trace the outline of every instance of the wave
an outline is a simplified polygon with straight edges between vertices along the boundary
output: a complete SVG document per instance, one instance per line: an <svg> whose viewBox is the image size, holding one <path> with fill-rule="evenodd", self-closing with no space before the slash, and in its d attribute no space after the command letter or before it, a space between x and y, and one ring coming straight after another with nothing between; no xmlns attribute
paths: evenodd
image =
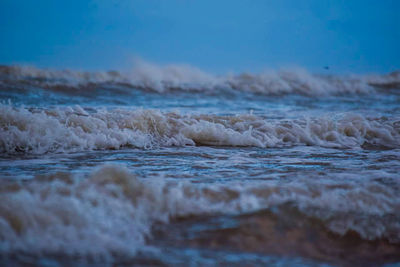
<svg viewBox="0 0 400 267"><path fill-rule="evenodd" d="M394 89L400 88L400 72L395 72L385 75L351 75L347 76L333 75L322 75L312 74L303 69L296 69L277 71L268 71L257 74L247 73L216 76L202 71L194 67L183 65L176 65L160 66L140 61L131 72L124 73L115 71L99 72L83 72L68 70L48 70L22 66L0 66L0 81L11 87L17 84L35 86L54 91L65 91L76 94L82 93L92 88L116 85L162 93L174 91L195 92L203 92L216 94L227 91L247 92L266 95L274 95L297 94L309 96L319 96L349 94L364 94L375 92L375 88Z"/></svg>
<svg viewBox="0 0 400 267"><path fill-rule="evenodd" d="M147 240L151 239L153 234L151 230L155 223L167 223L174 219L188 219L201 216L232 214L245 214L257 217L260 211L277 217L289 215L300 223L305 220L323 225L324 230L339 236L352 232L364 240L385 240L391 244L400 244L400 227L399 220L400 202L398 186L389 186L363 177L360 181L343 177L323 177L327 179L298 179L290 181L266 181L254 184L229 183L225 184L197 184L185 182L168 182L160 178L139 179L120 166L104 166L86 177L82 177L68 173L59 173L39 176L34 179L22 182L4 181L0 184L0 253L28 253L33 254L60 253L64 255L101 255L105 257L113 255L134 255L137 251L149 249Z"/></svg>
<svg viewBox="0 0 400 267"><path fill-rule="evenodd" d="M350 148L366 146L372 146L394 148L400 147L400 118L369 118L354 114L346 114L336 117L324 117L284 120L273 120L249 114L233 116L201 115L183 115L176 113L166 113L156 110L129 110L117 109L111 110L99 109L89 112L79 106L50 109L42 109L19 107L1 104L0 109L0 152L5 153L22 152L40 154L50 152L68 152L107 149L120 149L126 147L150 148L164 146L184 146L188 145L269 147L279 147L303 145L337 148Z"/></svg>

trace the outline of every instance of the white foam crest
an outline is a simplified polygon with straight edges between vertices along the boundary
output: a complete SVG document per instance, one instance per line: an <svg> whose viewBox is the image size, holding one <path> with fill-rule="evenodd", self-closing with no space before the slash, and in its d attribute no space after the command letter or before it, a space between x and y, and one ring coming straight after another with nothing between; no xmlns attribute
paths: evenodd
<svg viewBox="0 0 400 267"><path fill-rule="evenodd" d="M137 61L134 69L129 75L131 82L136 86L152 89L161 92L167 91L170 89L178 89L186 91L211 91L215 92L228 89L269 95L294 94L300 94L312 96L317 96L343 94L367 93L373 91L366 81L361 77L328 76L314 75L304 69L296 68L278 71L266 71L256 74L247 73L216 76L187 65L173 65L161 66L143 61Z"/></svg>
<svg viewBox="0 0 400 267"><path fill-rule="evenodd" d="M372 92L372 88L360 78L352 77L354 78L337 76L324 76L314 75L301 68L287 70L263 72L259 74L249 74L247 73L233 76L228 80L231 87L238 90L253 92L263 94L271 94L275 95L286 94L300 94L312 96L318 96L344 94L368 93Z"/></svg>
<svg viewBox="0 0 400 267"><path fill-rule="evenodd" d="M19 151L31 151L34 153L45 153L49 151L61 152L62 151L77 151L97 149L118 149L125 145L130 145L138 147L145 147L151 144L151 136L145 133L133 129L128 125L122 128L118 123L119 116L118 113L99 112L94 115L87 115L87 113L83 113L80 107L50 110L30 110L23 108L13 108L10 106L1 106L0 119L0 144L2 152Z"/></svg>
<svg viewBox="0 0 400 267"><path fill-rule="evenodd" d="M143 88L155 90L159 92L167 91L169 89L196 90L209 90L213 88L224 81L212 75L204 72L198 69L188 65L171 65L161 66L140 60L137 61L133 70L129 75L131 82L136 86L143 87Z"/></svg>
<svg viewBox="0 0 400 267"><path fill-rule="evenodd" d="M375 92L373 86L382 87L398 87L400 77L397 71L387 75L353 75L349 76L337 75L317 75L300 68L295 68L277 71L266 71L259 73L252 73L232 74L217 76L188 65L173 64L162 66L139 60L137 60L132 71L126 72L109 71L105 72L82 72L70 70L63 70L39 69L34 67L20 66L0 67L0 73L4 75L2 79L20 80L50 89L58 90L60 86L71 87L77 91L90 84L104 84L122 83L134 87L155 91L160 93L175 90L198 92L206 92L211 91L215 93L228 90L233 90L243 92L249 92L267 95L298 94L310 96L320 96L346 94L365 94Z"/></svg>
<svg viewBox="0 0 400 267"><path fill-rule="evenodd" d="M380 87L395 88L400 88L400 71L396 71L385 75L368 75L364 78L369 84Z"/></svg>
<svg viewBox="0 0 400 267"><path fill-rule="evenodd" d="M319 175L312 174L308 177L300 177L295 175L286 181L277 180L265 181L253 185L243 184L240 190L241 194L252 199L256 206L262 209L271 209L283 207L288 204L301 212L301 216L318 219L332 232L343 235L351 231L358 233L364 240L386 239L393 243L400 243L400 225L399 221L400 203L399 192L400 186L397 175L384 175L366 171L360 174L324 174L322 179ZM385 180L384 184L373 179L378 177ZM279 216L279 211L274 212Z"/></svg>
<svg viewBox="0 0 400 267"><path fill-rule="evenodd" d="M166 182L158 178L140 180L122 167L112 166L105 166L93 173L87 178L70 176L70 174L57 174L50 176L38 177L31 181L19 184L1 184L0 207L0 252L59 253L66 255L101 255L105 257L113 255L132 255L146 246L146 238L151 235L151 227L156 222L168 222L170 218L188 216L248 213L292 203L306 216L312 216L319 219L334 232L343 234L350 230L356 231L365 239L387 238L393 242L400 242L400 225L397 217L391 216L400 212L399 186L395 187L386 186L362 177L362 182L344 177L327 177L322 181L315 179L297 179L288 182L276 181L266 181L254 184L244 184L236 183L206 185L183 182Z"/></svg>
<svg viewBox="0 0 400 267"><path fill-rule="evenodd" d="M11 77L10 78L18 80L21 79L39 86L52 87L63 86L74 87L85 86L91 83L95 84L100 83L129 83L129 79L118 72L114 71L83 72L72 70L64 70L42 69L32 66L11 66L9 67L2 67L7 69L2 71Z"/></svg>
<svg viewBox="0 0 400 267"><path fill-rule="evenodd" d="M175 113L165 113L155 110L111 110L99 109L92 113L86 111L79 106L46 110L0 105L0 152L5 153L23 152L30 153L38 153L70 151L81 151L103 149L118 149L129 146L143 148L150 148L154 146L173 146L198 145L275 147L305 145L338 148L351 148L365 145L382 146L394 148L400 146L400 126L399 119L394 118L390 119L385 118L369 119L357 114L348 114L336 119L326 117L291 120L268 120L264 118L251 115L223 116L209 115L182 115Z"/></svg>
<svg viewBox="0 0 400 267"><path fill-rule="evenodd" d="M170 217L198 214L228 212L235 212L239 210L256 208L255 203L250 203L240 197L224 195L215 198L207 198L208 194L218 194L218 188L212 191L193 187L189 183L167 184L159 178L145 183L138 180L123 167L105 166L86 179L72 176L64 173L40 178L23 185L15 185L1 187L2 191L0 198L0 252L7 252L19 251L33 254L42 253L63 253L63 255L99 255L103 256L120 255L134 255L137 250L145 247L145 238L149 236L151 227L154 222L167 222Z"/></svg>

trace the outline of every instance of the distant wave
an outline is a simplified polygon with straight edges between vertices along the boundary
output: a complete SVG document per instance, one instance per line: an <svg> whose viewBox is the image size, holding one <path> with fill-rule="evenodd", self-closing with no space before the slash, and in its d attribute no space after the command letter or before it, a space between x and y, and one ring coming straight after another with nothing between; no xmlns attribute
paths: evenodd
<svg viewBox="0 0 400 267"><path fill-rule="evenodd" d="M185 182L168 182L160 178L141 180L122 167L112 166L105 166L85 178L68 173L60 173L39 176L32 180L21 183L3 181L0 185L0 253L26 253L36 255L45 255L49 253L74 256L74 255L111 257L117 255L133 255L139 250L146 249L146 239L152 235L151 229L155 222L168 222L174 218L186 218L192 216L231 214L249 214L260 211L265 211L279 217L291 216L293 225L296 221L313 223L315 228L322 224L329 235L344 235L349 232L354 232L364 240L378 240L398 245L400 241L399 208L400 204L398 188L384 185L362 176L359 182L345 177L328 176L323 179L295 179L291 181L268 181L252 184L229 183L225 184L196 184ZM267 224L262 227L254 240L263 243L268 241L268 218L263 217ZM300 227L292 235L307 235ZM245 239L247 243L253 239Z"/></svg>
<svg viewBox="0 0 400 267"><path fill-rule="evenodd" d="M384 89L400 88L400 71L384 75L352 75L348 76L312 74L303 69L297 69L277 71L268 71L256 74L252 73L233 74L217 76L202 71L191 66L179 65L160 66L144 62L140 62L131 72L124 73L115 71L99 72L83 72L68 70L51 70L20 66L0 66L0 82L11 87L16 84L35 86L56 91L67 91L71 93L78 93L82 90L99 86L116 85L161 93L175 91L216 93L228 90L243 92L248 92L266 95L273 95L296 94L311 96L317 96L347 94L364 94L372 92L377 88Z"/></svg>
<svg viewBox="0 0 400 267"><path fill-rule="evenodd" d="M400 118L369 118L356 114L343 114L337 118L323 117L283 120L269 120L265 118L248 114L233 116L201 115L183 115L176 113L166 113L156 110L128 110L118 109L108 110L100 108L89 112L79 106L49 109L26 108L0 104L0 153L39 153L71 151L81 151L103 149L119 149L125 147L149 148L163 146L207 145L216 146L235 146L278 147L304 145L338 148L348 148L364 146L372 146L394 148L400 147Z"/></svg>

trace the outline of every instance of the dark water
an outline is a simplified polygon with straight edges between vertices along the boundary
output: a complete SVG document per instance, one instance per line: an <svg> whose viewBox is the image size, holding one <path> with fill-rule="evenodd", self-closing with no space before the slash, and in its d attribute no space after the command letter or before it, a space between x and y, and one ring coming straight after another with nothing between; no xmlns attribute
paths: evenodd
<svg viewBox="0 0 400 267"><path fill-rule="evenodd" d="M217 77L196 70L179 67L137 69L132 73L105 72L95 73L44 70L6 66L0 68L0 166L0 252L2 265L17 266L155 266L375 266L400 264L400 73L385 75L320 76L299 70L270 73L233 75Z"/></svg>

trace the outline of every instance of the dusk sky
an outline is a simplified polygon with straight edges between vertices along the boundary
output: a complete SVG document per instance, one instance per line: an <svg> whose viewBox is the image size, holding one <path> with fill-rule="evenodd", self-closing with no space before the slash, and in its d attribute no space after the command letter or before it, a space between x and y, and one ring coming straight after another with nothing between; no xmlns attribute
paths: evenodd
<svg viewBox="0 0 400 267"><path fill-rule="evenodd" d="M136 57L159 64L185 63L215 73L251 71L292 66L300 66L316 72L324 72L324 66L329 66L331 72L389 72L400 68L400 1L394 0L312 1L234 1L186 0L153 1L149 0L137 1L83 1L79 0L61 1L47 0L35 1L1 0L0 5L0 64L26 64L40 67L97 70L111 69L124 70L131 68Z"/></svg>

